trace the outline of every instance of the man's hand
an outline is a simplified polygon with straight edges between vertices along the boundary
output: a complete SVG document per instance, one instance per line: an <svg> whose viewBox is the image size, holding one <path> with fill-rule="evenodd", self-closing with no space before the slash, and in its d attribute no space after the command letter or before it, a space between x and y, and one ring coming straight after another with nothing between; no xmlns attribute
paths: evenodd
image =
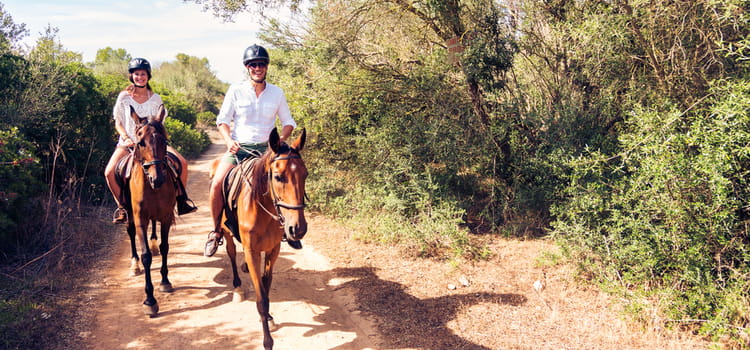
<svg viewBox="0 0 750 350"><path fill-rule="evenodd" d="M229 143L227 143L227 148L229 153L230 152L231 154L235 154L239 151L240 147L240 143L237 141L233 140Z"/></svg>

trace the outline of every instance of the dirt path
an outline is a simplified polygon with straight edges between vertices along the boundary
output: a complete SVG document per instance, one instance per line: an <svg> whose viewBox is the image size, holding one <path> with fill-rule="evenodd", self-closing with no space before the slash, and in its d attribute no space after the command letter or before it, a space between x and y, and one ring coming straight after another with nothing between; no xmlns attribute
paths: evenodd
<svg viewBox="0 0 750 350"><path fill-rule="evenodd" d="M82 347L89 349L249 349L262 348L262 335L249 276L243 272L242 277L247 299L241 302L232 301L231 272L229 262L223 245L214 257L206 258L202 253L206 236L212 225L207 202L209 162L226 149L224 145L214 143L208 151L190 165L189 193L198 206L200 211L178 218L170 234L169 277L175 289L172 293L154 292L160 306L159 317L149 318L142 312L141 305L145 297L143 275L129 277L129 242L123 226L118 228L122 233L105 271L99 271L103 276L94 287L98 289L91 298L95 309L94 323L89 330L82 332ZM353 297L334 285L336 280L328 260L316 252L312 244L305 242L305 248L297 252L284 244L276 266L271 294L271 311L279 328L273 334L276 349L376 349L378 341L372 323L360 315L353 302ZM152 267L152 277L158 282L161 257L155 257ZM320 220L309 216L309 232L319 231ZM244 259L240 250L238 260Z"/></svg>
<svg viewBox="0 0 750 350"><path fill-rule="evenodd" d="M308 214L309 228L302 251L294 251L284 243L276 267L271 294L271 312L280 328L274 333L275 349L313 350L420 349L432 350L455 349L487 350L534 349L650 350L654 349L695 350L710 348L711 344L686 332L672 332L659 327L627 322L622 311L625 305L617 299L592 287L578 282L574 267L564 263L551 263L558 249L552 241L511 239L494 236L486 236L486 244L493 254L489 260L454 264L442 260L416 258L403 247L376 246L352 238L355 232L325 217ZM143 276L129 277L129 242L122 226L112 235L118 239L106 265L91 273L88 291L78 296L93 314L85 314L73 349L261 349L262 336L248 276L242 275L248 301L232 301L230 268L224 247L211 259L201 255L206 236L211 226L207 203L208 163L224 150L224 145L214 144L201 158L191 163L190 194L200 208L198 212L179 218L170 236L169 277L175 288L173 293L156 292L161 315L150 319L142 313L141 304L145 297ZM161 258L155 257L153 275L158 281ZM546 281L546 289L534 289L534 282Z"/></svg>

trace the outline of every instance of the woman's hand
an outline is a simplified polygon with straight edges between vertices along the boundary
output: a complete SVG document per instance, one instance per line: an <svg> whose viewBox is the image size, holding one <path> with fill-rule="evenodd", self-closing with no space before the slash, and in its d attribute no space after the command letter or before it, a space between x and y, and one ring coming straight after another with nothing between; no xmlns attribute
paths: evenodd
<svg viewBox="0 0 750 350"><path fill-rule="evenodd" d="M129 137L124 137L123 140L123 146L127 147L131 147L135 144L134 143Z"/></svg>

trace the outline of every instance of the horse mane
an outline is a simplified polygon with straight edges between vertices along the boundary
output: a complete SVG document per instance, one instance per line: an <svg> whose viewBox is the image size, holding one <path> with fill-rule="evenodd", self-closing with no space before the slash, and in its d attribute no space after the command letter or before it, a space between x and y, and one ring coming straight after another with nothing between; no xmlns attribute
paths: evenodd
<svg viewBox="0 0 750 350"><path fill-rule="evenodd" d="M252 170L251 177L251 186L252 190L251 195L251 199L258 202L264 194L265 195L268 191L268 176L267 171L273 159L279 155L291 152L295 154L299 154L299 152L285 143L282 143L279 147L279 152L275 153L270 147L260 158L256 159L256 163Z"/></svg>

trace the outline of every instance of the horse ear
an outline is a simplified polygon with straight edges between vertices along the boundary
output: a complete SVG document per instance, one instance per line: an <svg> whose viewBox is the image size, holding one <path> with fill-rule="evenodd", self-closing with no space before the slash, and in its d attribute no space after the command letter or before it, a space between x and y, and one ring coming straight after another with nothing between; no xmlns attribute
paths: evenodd
<svg viewBox="0 0 750 350"><path fill-rule="evenodd" d="M273 128L269 137L268 146L272 149L274 153L278 153L278 152L280 145L280 138L276 129L277 128Z"/></svg>
<svg viewBox="0 0 750 350"><path fill-rule="evenodd" d="M293 142L292 146L295 150L300 151L303 149L305 143L306 137L306 129L302 127L301 131L301 135Z"/></svg>
<svg viewBox="0 0 750 350"><path fill-rule="evenodd" d="M158 109L157 114L154 118L154 120L160 123L163 123L165 115L166 115L166 110L163 104L161 105L160 105Z"/></svg>
<svg viewBox="0 0 750 350"><path fill-rule="evenodd" d="M139 125L144 124L148 122L147 118L141 118L135 111L133 106L131 104L130 109L131 113L131 117L137 125Z"/></svg>

